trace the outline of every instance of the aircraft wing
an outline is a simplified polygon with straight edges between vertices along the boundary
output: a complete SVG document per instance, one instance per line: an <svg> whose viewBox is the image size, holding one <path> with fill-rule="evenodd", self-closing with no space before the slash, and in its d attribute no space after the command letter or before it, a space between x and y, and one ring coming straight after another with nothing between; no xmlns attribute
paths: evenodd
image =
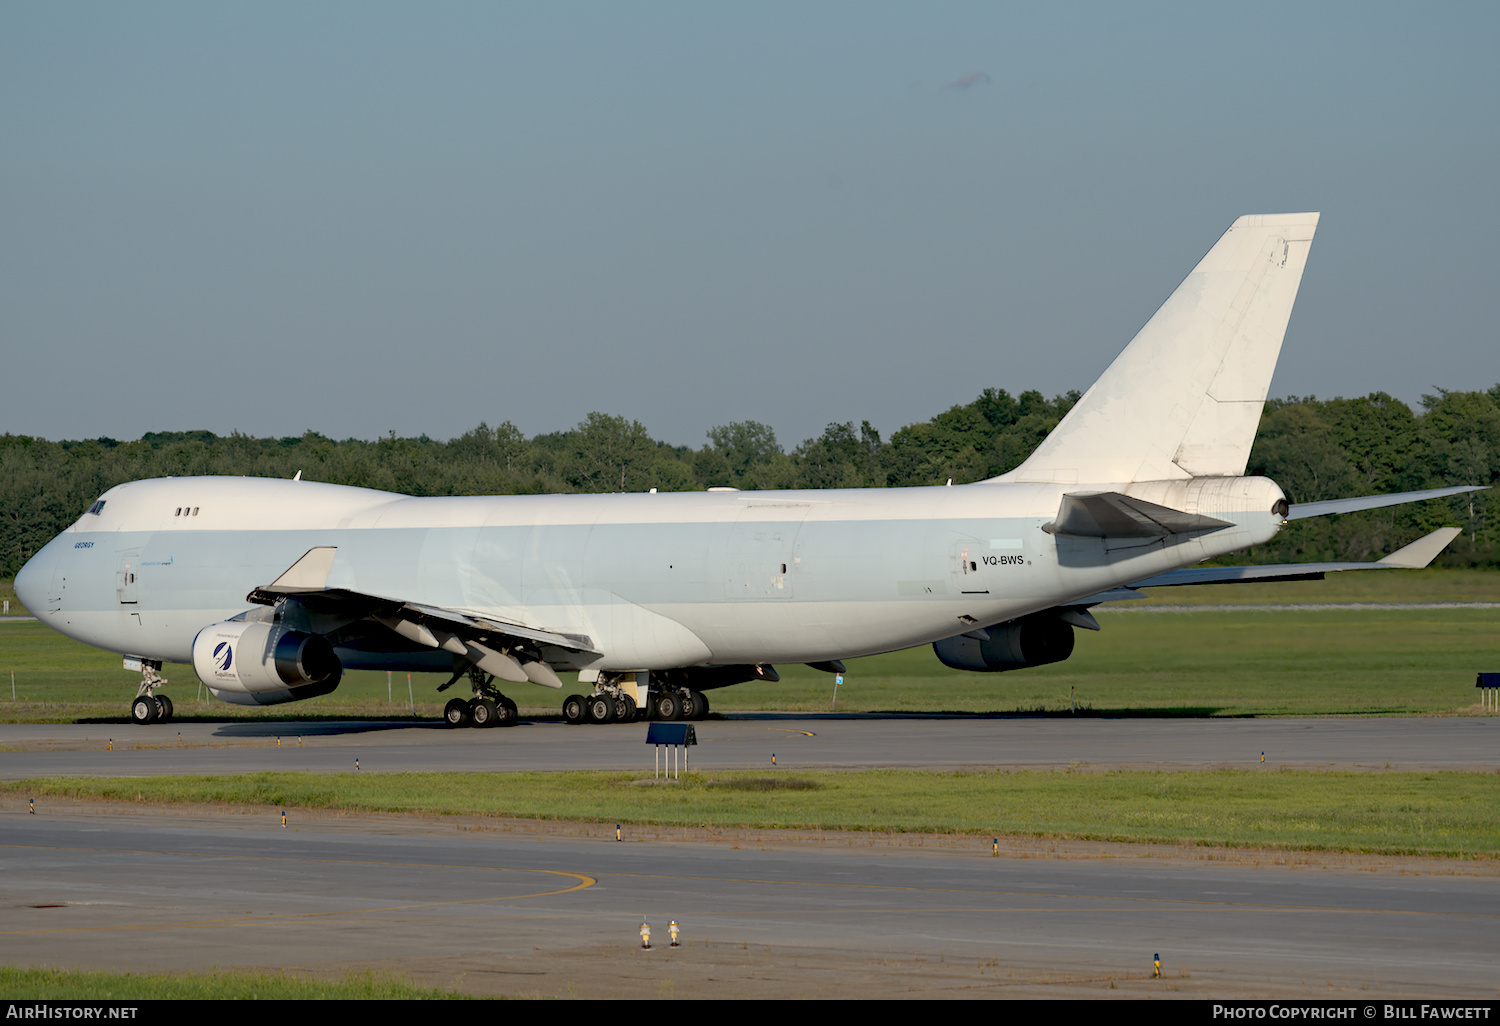
<svg viewBox="0 0 1500 1026"><path fill-rule="evenodd" d="M1087 606L1142 597L1139 588L1262 581L1322 580L1327 573L1352 570L1393 569L1419 569L1425 567L1463 531L1457 527L1447 527L1436 530L1374 562L1337 562L1274 564L1226 567L1208 566L1181 568L1069 603L1068 607Z"/></svg>
<svg viewBox="0 0 1500 1026"><path fill-rule="evenodd" d="M1228 521L1169 508L1118 492L1076 492L1063 495L1056 518L1042 528L1049 533L1062 536L1116 538L1150 538L1179 534L1208 533L1232 526ZM1295 504L1289 505L1285 520L1293 520L1351 512L1443 497L1482 489L1488 486L1456 486L1434 489ZM1327 569L1348 569L1357 567L1330 567Z"/></svg>
<svg viewBox="0 0 1500 1026"><path fill-rule="evenodd" d="M581 653L593 652L591 639L586 635L558 633L477 614L413 603L403 603L401 609L403 615L420 617L429 622L469 628L488 633L501 633L514 638L562 648Z"/></svg>
<svg viewBox="0 0 1500 1026"><path fill-rule="evenodd" d="M410 602L397 598L326 587L337 547L314 547L269 585L251 590L246 600L264 606L291 599L321 613L339 613L352 619L365 618L378 622L405 639L432 648L445 650L504 680L535 683L561 689L562 681L542 657L541 648L548 647L597 657L591 638L585 635L554 631L473 612Z"/></svg>

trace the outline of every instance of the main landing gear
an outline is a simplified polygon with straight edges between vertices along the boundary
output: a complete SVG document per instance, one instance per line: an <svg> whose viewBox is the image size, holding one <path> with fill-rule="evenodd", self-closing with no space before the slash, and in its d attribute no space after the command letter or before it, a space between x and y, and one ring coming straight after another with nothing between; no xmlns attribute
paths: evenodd
<svg viewBox="0 0 1500 1026"><path fill-rule="evenodd" d="M494 677L471 665L466 669L476 696L470 700L455 698L447 703L444 710L444 719L449 727L471 726L475 727L514 726L518 720L518 710L514 701L500 693L493 685ZM443 690L458 679L459 674L438 690Z"/></svg>
<svg viewBox="0 0 1500 1026"><path fill-rule="evenodd" d="M685 688L654 689L648 690L645 708L638 709L633 698L612 682L605 682L602 677L594 693L587 697L571 694L562 705L563 718L568 724L592 723L633 722L639 719L675 721L682 720L702 720L710 710L707 697L697 690Z"/></svg>
<svg viewBox="0 0 1500 1026"><path fill-rule="evenodd" d="M132 722L141 725L169 721L173 715L173 706L169 697L155 694L157 689L167 684L167 680L159 676L162 663L158 660L149 660L141 659L142 680L136 696L131 705L130 712Z"/></svg>
<svg viewBox="0 0 1500 1026"><path fill-rule="evenodd" d="M565 700L562 710L565 721L571 724L585 723L600 724L619 722L633 722L640 718L640 712L633 697L613 682L602 677L593 693L587 697L572 695Z"/></svg>

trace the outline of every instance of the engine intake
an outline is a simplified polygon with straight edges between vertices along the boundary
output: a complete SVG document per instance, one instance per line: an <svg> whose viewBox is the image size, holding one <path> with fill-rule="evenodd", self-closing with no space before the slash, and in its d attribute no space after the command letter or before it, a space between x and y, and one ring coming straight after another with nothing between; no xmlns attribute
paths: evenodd
<svg viewBox="0 0 1500 1026"><path fill-rule="evenodd" d="M276 624L227 621L206 626L193 641L192 654L193 670L216 698L235 705L268 705L296 701L331 693L341 680L342 666L329 641L321 636L294 631Z"/></svg>
<svg viewBox="0 0 1500 1026"><path fill-rule="evenodd" d="M1072 654L1075 642L1073 628L1053 613L1040 614L985 628L988 641L962 635L935 642L933 646L940 661L952 668L985 672L999 672L1063 661Z"/></svg>

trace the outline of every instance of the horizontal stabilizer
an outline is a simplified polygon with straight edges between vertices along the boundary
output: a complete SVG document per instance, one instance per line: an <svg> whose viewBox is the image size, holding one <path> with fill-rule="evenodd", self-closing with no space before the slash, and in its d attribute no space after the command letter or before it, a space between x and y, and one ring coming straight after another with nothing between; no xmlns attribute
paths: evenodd
<svg viewBox="0 0 1500 1026"><path fill-rule="evenodd" d="M1356 570L1391 569L1418 569L1428 566L1437 555L1461 533L1462 528L1446 527L1434 531L1375 562L1336 562L1276 564L1225 567L1205 566L1182 568L1093 595L1069 604L1073 606L1087 606L1142 597L1138 589L1153 587L1321 579L1328 573Z"/></svg>
<svg viewBox="0 0 1500 1026"><path fill-rule="evenodd" d="M1462 528L1456 527L1441 528L1394 552L1377 561L1377 565L1390 568L1415 569L1425 568L1456 538L1462 533Z"/></svg>
<svg viewBox="0 0 1500 1026"><path fill-rule="evenodd" d="M1364 510L1436 498L1480 490L1487 486L1455 486L1443 488L1295 504L1290 505L1286 520L1292 520Z"/></svg>
<svg viewBox="0 0 1500 1026"><path fill-rule="evenodd" d="M1179 534L1216 531L1232 525L1228 522L1197 514L1192 514L1162 506L1116 492L1083 492L1064 494L1056 520L1044 526L1044 530L1057 535L1109 538L1148 538Z"/></svg>

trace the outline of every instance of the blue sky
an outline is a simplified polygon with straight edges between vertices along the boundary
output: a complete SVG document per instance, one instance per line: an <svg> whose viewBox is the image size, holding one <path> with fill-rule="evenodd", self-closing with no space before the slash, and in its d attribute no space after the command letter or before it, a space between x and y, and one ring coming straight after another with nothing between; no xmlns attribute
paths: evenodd
<svg viewBox="0 0 1500 1026"><path fill-rule="evenodd" d="M528 434L569 428L593 409L640 419L657 438L698 446L714 424L759 419L789 447L832 421L869 419L885 433L997 388L1085 389L1238 214L1318 209L1324 214L1271 393L1333 395L1385 390L1413 404L1431 388L1487 388L1500 380L1495 314L1500 9L1494 5L922 3L8 4L0 11L0 430L64 439L182 429L370 437L390 431L444 438L509 419Z"/></svg>

